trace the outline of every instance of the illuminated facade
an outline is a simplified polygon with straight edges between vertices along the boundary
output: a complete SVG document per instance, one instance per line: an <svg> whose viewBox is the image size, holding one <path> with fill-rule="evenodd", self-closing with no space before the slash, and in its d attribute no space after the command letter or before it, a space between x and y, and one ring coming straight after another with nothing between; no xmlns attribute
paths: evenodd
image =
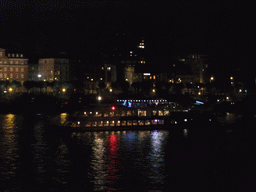
<svg viewBox="0 0 256 192"><path fill-rule="evenodd" d="M49 81L69 81L69 61L68 59L58 58L42 58L44 59L39 59L38 70L38 80Z"/></svg>
<svg viewBox="0 0 256 192"><path fill-rule="evenodd" d="M5 50L0 48L0 80L7 80L11 81L15 80L21 82L21 84L28 79L28 59L23 58L23 54L11 54L9 53L6 57Z"/></svg>

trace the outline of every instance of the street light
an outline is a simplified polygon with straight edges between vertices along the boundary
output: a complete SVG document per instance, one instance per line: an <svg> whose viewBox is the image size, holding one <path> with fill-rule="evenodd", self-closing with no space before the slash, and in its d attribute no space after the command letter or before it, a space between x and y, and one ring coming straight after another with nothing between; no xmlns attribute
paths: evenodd
<svg viewBox="0 0 256 192"><path fill-rule="evenodd" d="M97 101L99 101L103 100L102 99L101 95L100 97L99 95L97 99L99 100Z"/></svg>
<svg viewBox="0 0 256 192"><path fill-rule="evenodd" d="M66 89L64 88L63 87L62 92L66 92Z"/></svg>

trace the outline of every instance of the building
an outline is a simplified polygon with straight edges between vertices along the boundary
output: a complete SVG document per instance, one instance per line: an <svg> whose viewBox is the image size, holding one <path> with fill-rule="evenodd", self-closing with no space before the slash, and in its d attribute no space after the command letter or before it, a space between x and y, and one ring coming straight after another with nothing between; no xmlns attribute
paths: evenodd
<svg viewBox="0 0 256 192"><path fill-rule="evenodd" d="M69 61L68 59L60 58L42 58L44 59L39 59L38 66L38 78L39 80L48 81L69 81Z"/></svg>
<svg viewBox="0 0 256 192"><path fill-rule="evenodd" d="M1 49L0 47L0 80L7 80L11 81L15 80L21 82L22 86L24 81L28 80L28 59L24 58L23 55L24 54L17 54L11 53L13 54L8 53L8 56L6 56L5 49Z"/></svg>

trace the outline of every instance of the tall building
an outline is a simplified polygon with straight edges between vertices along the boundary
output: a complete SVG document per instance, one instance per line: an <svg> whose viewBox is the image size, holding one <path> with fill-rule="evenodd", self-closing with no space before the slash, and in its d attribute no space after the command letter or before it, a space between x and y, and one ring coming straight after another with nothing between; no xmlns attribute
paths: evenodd
<svg viewBox="0 0 256 192"><path fill-rule="evenodd" d="M38 76L39 80L48 81L69 81L69 61L68 59L60 58L42 58L44 59L39 59L38 70Z"/></svg>
<svg viewBox="0 0 256 192"><path fill-rule="evenodd" d="M0 80L7 80L11 81L16 80L20 82L21 82L21 84L28 79L28 59L27 59L23 57L23 54L20 54L8 53L8 56L6 56L5 49L1 49L0 47Z"/></svg>
<svg viewBox="0 0 256 192"><path fill-rule="evenodd" d="M176 75L178 80L184 83L186 83L190 82L194 84L197 83L203 83L203 84L207 83L206 73L208 66L208 64L206 64L206 55L196 54L190 54L185 57L181 58L178 58L177 64L176 67L177 68L175 71L177 75Z"/></svg>

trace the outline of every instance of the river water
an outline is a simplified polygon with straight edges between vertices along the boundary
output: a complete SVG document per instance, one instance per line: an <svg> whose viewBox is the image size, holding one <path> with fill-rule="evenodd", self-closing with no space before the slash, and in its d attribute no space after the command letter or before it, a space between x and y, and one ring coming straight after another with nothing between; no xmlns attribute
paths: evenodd
<svg viewBox="0 0 256 192"><path fill-rule="evenodd" d="M190 128L179 130L172 130L130 131L75 132L67 133L56 132L47 124L54 119L60 124L64 124L68 116L67 112L56 116L38 115L27 116L10 114L0 115L0 173L0 191L109 191L115 190L120 191L192 191L196 190L211 191L227 191L231 190L250 191L255 191L255 169L249 154L251 152L245 135L239 133L230 127L217 132L195 132Z"/></svg>

